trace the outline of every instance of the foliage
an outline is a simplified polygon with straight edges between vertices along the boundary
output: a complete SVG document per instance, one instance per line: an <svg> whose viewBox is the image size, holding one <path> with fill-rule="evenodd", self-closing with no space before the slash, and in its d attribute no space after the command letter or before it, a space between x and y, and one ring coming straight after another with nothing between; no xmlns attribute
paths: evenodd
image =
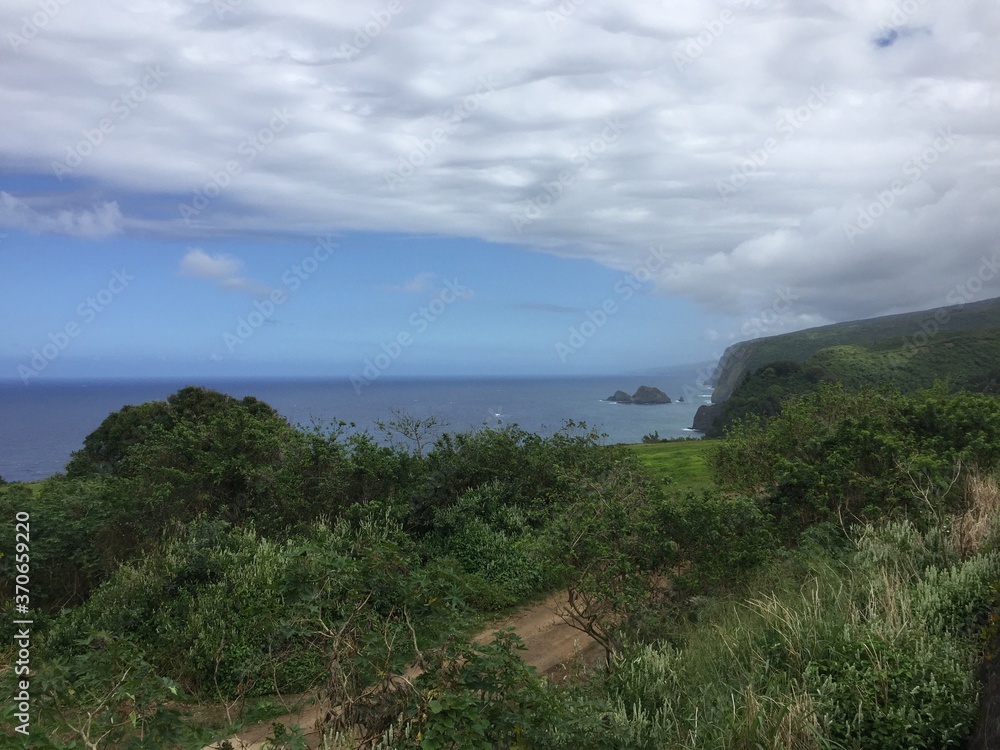
<svg viewBox="0 0 1000 750"><path fill-rule="evenodd" d="M997 314L1000 305L995 298L960 306L830 325L741 342L730 348L717 384L717 394L727 395L742 379L746 372L753 372L772 362L789 361L804 363L820 351L836 347L854 347L858 350L875 352L883 358L886 366L895 370L915 373L912 388L929 387L935 379L947 376L944 366L961 376L995 367L998 340ZM846 368L837 367L836 377L849 375L853 362L845 362Z"/></svg>
<svg viewBox="0 0 1000 750"><path fill-rule="evenodd" d="M70 651L74 642L88 632L107 631L144 645L147 660L194 691L229 697L302 689L318 681L325 667L325 647L319 634L322 622L335 622L347 616L361 600L377 616L408 606L430 623L435 607L460 608L462 593L445 580L418 569L406 539L386 519L368 519L358 526L342 522L333 528L317 525L308 536L279 544L259 537L250 530L232 529L222 522L204 522L190 526L159 553L134 564L125 565L84 604L58 623L52 635L53 647L62 652Z"/></svg>
<svg viewBox="0 0 1000 750"><path fill-rule="evenodd" d="M483 610L495 610L513 605L539 590L542 584L541 561L532 553L531 536L533 529L526 511L510 500L508 487L494 481L463 493L452 506L441 508L435 514L433 535L424 542L435 556L455 558L465 572L480 580L472 584L480 594L474 603Z"/></svg>
<svg viewBox="0 0 1000 750"><path fill-rule="evenodd" d="M858 529L855 553L842 560L811 557L779 570L774 591L759 590L751 599L725 598L705 608L701 617L676 644L630 644L614 659L603 685L611 705L609 720L626 747L892 748L961 747L975 720L976 688L972 667L976 641L964 636L974 631L991 602L987 581L998 573L994 555L977 555L950 568L944 567L953 553L936 542L937 534L922 535L911 523ZM804 562L808 571L803 581L789 577Z"/></svg>
<svg viewBox="0 0 1000 750"><path fill-rule="evenodd" d="M803 396L816 390L818 384L831 379L826 371L819 365L806 366L793 361L772 362L745 376L741 384L721 405L720 414L706 434L707 437L721 437L730 426L749 417L770 418L780 414L784 403L793 396Z"/></svg>
<svg viewBox="0 0 1000 750"><path fill-rule="evenodd" d="M815 697L816 709L825 732L832 741L846 747L880 750L930 750L945 747L962 747L969 735L975 715L977 688L971 670L968 649L944 639L928 637L918 631L889 640L879 635L848 632L827 642L829 653L824 659L811 663L806 671L805 678Z"/></svg>
<svg viewBox="0 0 1000 750"><path fill-rule="evenodd" d="M128 537L106 533L107 522L120 496L121 487L114 480L99 478L72 481L58 475L44 483L38 494L21 484L10 485L0 495L0 553L12 560L15 537L15 512L30 512L32 604L36 610L54 610L83 602L94 587L115 568L117 558L132 541ZM0 568L0 581L8 592L13 589L13 581L6 576L14 571Z"/></svg>
<svg viewBox="0 0 1000 750"><path fill-rule="evenodd" d="M981 631L987 624L992 598L992 587L1000 576L1000 557L995 553L978 555L970 559L948 568L929 567L913 589L912 598L914 616L930 633L970 638Z"/></svg>
<svg viewBox="0 0 1000 750"><path fill-rule="evenodd" d="M600 446L601 434L587 430L586 425L568 422L563 430L547 439L527 432L514 425L457 434L446 433L437 440L421 466L421 474L410 490L407 529L419 535L434 532L439 512L452 507L465 492L495 481L504 487L509 503L524 510L531 526L539 526L551 515L552 509L565 500L573 477L598 475L626 457L627 448Z"/></svg>
<svg viewBox="0 0 1000 750"><path fill-rule="evenodd" d="M732 588L772 558L775 550L775 539L770 521L752 499L736 496L726 496L716 492L705 492L699 497L691 493L681 497L675 497L664 507L661 527L671 533L677 544L675 555L685 565L683 574L677 576L676 584L695 595L704 596L720 589Z"/></svg>
<svg viewBox="0 0 1000 750"><path fill-rule="evenodd" d="M986 472L1000 462L1000 406L992 397L934 390L909 396L821 384L815 393L792 399L770 420L746 419L722 440L604 447L601 436L575 423L548 439L510 427L428 438L425 421L396 422L411 452L338 424L294 429L264 404L197 389L110 416L75 457L70 475L50 479L36 492L17 484L0 488L1 553L9 555L14 511L31 511L33 601L42 607L36 622L38 720L55 748L107 735L106 747L184 747L197 739L180 721L181 693L238 704L249 696L322 687L328 728L367 747L722 748L946 747L961 741L973 722L975 637L987 622L995 624L995 584L1000 572L1000 493ZM490 644L468 643L454 631L473 627L468 606L493 611L565 586L564 618L605 645L610 666L584 681L553 686L520 661L517 636L501 631ZM269 743L277 749L303 747L301 732L276 725ZM706 476L709 455L719 489Z"/></svg>
<svg viewBox="0 0 1000 750"><path fill-rule="evenodd" d="M939 514L945 505L954 506L961 498L956 470L995 464L1000 456L1000 402L988 397L971 394L948 395L940 390L925 391L913 396L885 395L869 390L850 392L828 384L809 396L788 402L781 415L766 422L748 421L740 424L718 445L712 460L718 484L725 489L761 497L770 511L794 533L815 522L871 518L902 512Z"/></svg>
<svg viewBox="0 0 1000 750"><path fill-rule="evenodd" d="M985 372L972 375L967 377L964 384L964 389L972 392L976 392L996 396L1000 395L1000 368L994 368Z"/></svg>
<svg viewBox="0 0 1000 750"><path fill-rule="evenodd" d="M188 698L178 684L163 676L143 658L141 652L127 640L103 633L93 635L78 644L77 652L69 658L34 659L32 663L31 690L33 715L31 720L32 748L59 750L114 747L124 750L158 750L165 747L180 748L202 748L209 738L183 721L182 702ZM11 701L5 701L2 714L4 726L13 726ZM8 670L3 679L5 695L13 695L13 670Z"/></svg>
<svg viewBox="0 0 1000 750"><path fill-rule="evenodd" d="M893 389L910 394L945 381L951 390L963 390L996 395L996 362L1000 357L1000 331L995 318L976 317L975 325L989 325L943 334L914 336L912 330L905 338L883 337L881 331L858 337L844 331L843 341L833 336L829 345L816 348L815 342L824 339L819 329L749 342L739 346L749 347L748 365L731 392L724 387L719 395L729 395L722 401L720 414L708 434L712 437L720 436L737 422L753 416L768 418L778 415L789 398L806 396L817 390L822 383L836 382L851 390L870 388ZM730 380L738 367L723 374L724 379ZM920 347L911 343L918 338L924 339ZM789 353L801 356L788 359Z"/></svg>
<svg viewBox="0 0 1000 750"><path fill-rule="evenodd" d="M551 750L616 747L601 721L600 708L578 691L551 685L536 675L534 668L525 665L518 655L523 644L511 630L500 630L487 644L468 643L455 639L427 654L424 660L426 668L413 682L408 692L408 700L393 725L372 741L372 747L387 748L421 747L425 750L492 750L496 748L544 748Z"/></svg>
<svg viewBox="0 0 1000 750"><path fill-rule="evenodd" d="M545 544L566 585L567 602L560 614L571 625L588 634L604 648L609 658L621 648L620 630L630 618L642 619L652 611L659 609L670 596L669 580L678 561L671 529L662 527L664 519L669 517L664 508L664 500L632 466L625 464L600 477L580 481L575 492L576 500L554 519L544 536Z"/></svg>

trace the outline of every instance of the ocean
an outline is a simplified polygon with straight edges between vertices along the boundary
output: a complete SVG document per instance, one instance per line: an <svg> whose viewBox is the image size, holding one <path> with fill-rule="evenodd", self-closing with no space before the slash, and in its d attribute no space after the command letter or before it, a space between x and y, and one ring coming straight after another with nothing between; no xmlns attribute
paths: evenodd
<svg viewBox="0 0 1000 750"><path fill-rule="evenodd" d="M202 385L241 398L250 394L268 403L293 424L330 423L341 419L378 436L375 422L391 420L395 411L421 418L433 416L447 425L441 431L460 432L490 426L516 424L528 431L550 436L568 421L583 422L605 434L607 443L637 443L654 431L664 438L701 436L690 429L697 407L710 401L711 389L699 383L692 369L679 368L667 375L560 378L452 379L388 379L376 381L358 394L347 379L305 379L52 381L24 385L19 381L0 381L0 476L9 481L36 481L61 471L88 434L98 427L107 415L125 405L163 399L186 385ZM631 393L640 385L657 386L676 401L667 405L622 405L604 401L618 389Z"/></svg>

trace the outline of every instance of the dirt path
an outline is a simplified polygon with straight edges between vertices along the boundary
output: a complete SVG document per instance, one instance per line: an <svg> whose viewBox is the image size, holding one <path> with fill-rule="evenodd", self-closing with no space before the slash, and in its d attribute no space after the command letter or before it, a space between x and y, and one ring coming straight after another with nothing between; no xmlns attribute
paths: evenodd
<svg viewBox="0 0 1000 750"><path fill-rule="evenodd" d="M478 643L488 643L497 629L513 626L527 649L520 654L527 665L536 667L539 674L558 680L566 674L566 667L578 653L586 664L596 663L604 654L599 645L583 633L567 625L556 613L556 609L565 599L565 592L560 592L540 603L493 624L479 633L474 639ZM229 738L234 750L260 750L266 738L271 735L274 722L288 727L297 725L305 729L308 742L312 748L319 747L320 737L315 727L320 711L316 704L304 707L301 711L276 718L263 724L252 726ZM205 750L218 750L222 741L209 745Z"/></svg>

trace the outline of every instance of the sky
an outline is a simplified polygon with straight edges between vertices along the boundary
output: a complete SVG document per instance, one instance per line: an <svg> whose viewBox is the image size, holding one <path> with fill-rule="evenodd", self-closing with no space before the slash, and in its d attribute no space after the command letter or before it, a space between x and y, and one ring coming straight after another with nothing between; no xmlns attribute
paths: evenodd
<svg viewBox="0 0 1000 750"><path fill-rule="evenodd" d="M228 0L4 0L0 16L0 378L35 382L64 377L299 375L363 378L434 375L576 375L628 372L717 358L733 342L824 324L945 305L959 289L967 301L1000 295L1000 7L992 0L725 0L349 0L301 0L287 4Z"/></svg>

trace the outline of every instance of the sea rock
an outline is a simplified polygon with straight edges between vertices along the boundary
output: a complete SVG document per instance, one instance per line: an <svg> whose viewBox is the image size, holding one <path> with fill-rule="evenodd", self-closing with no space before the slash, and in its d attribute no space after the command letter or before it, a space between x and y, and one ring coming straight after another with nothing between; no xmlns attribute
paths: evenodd
<svg viewBox="0 0 1000 750"><path fill-rule="evenodd" d="M691 429L705 433L709 432L712 426L718 418L722 409L722 404L706 404L699 407L695 415Z"/></svg>
<svg viewBox="0 0 1000 750"><path fill-rule="evenodd" d="M631 397L631 402L637 404L667 404L672 402L669 396L658 388L646 386L640 386Z"/></svg>
<svg viewBox="0 0 1000 750"><path fill-rule="evenodd" d="M611 402L638 404L668 404L672 401L667 394L655 387L644 386L640 386L633 395L629 395L625 392L621 390L616 391L614 395L606 399Z"/></svg>

